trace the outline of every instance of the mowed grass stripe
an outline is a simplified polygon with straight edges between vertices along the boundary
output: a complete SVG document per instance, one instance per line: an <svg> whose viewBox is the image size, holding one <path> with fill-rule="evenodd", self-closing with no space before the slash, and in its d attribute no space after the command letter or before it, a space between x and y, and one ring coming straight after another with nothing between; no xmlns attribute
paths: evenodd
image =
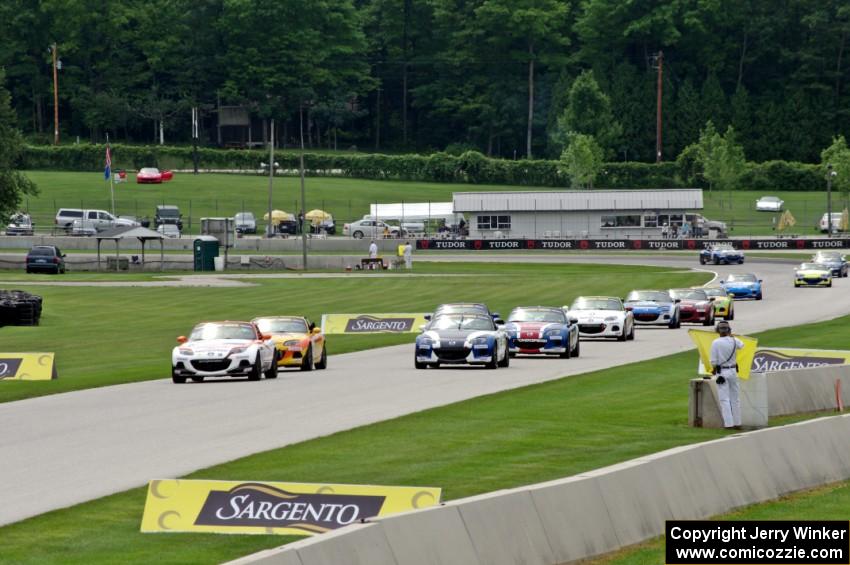
<svg viewBox="0 0 850 565"><path fill-rule="evenodd" d="M323 313L430 312L439 303L455 301L483 302L506 316L515 305L539 304L561 306L580 294L611 294L620 297L634 287L661 288L699 284L711 278L709 274L692 272L676 273L664 268L611 265L508 264L496 263L472 264L449 263L417 266L417 272L460 273L481 277L360 277L321 279L253 279L256 286L231 288L53 287L15 285L45 298L43 315L40 327L8 327L0 329L4 351L55 351L60 378L50 382L6 381L0 387L0 402L100 386L170 377L170 354L177 336L187 334L196 322L208 320L246 320L257 316L281 314L306 315L318 324ZM414 341L414 334L361 336L329 336L328 345L330 355Z"/></svg>
<svg viewBox="0 0 850 565"><path fill-rule="evenodd" d="M658 359L567 378L473 399L244 458L194 473L189 477L228 480L272 480L442 486L446 500L564 477L676 446L723 437L723 431L687 427L687 381L694 373L695 353L687 352ZM145 489L139 488L0 528L0 561L12 563L112 563L119 559L125 563L215 563L288 542L295 538L271 536L222 536L202 534L139 534ZM850 338L850 316L828 322L764 332L758 336L763 344L772 346L841 348ZM805 419L807 415L774 420L778 424Z"/></svg>

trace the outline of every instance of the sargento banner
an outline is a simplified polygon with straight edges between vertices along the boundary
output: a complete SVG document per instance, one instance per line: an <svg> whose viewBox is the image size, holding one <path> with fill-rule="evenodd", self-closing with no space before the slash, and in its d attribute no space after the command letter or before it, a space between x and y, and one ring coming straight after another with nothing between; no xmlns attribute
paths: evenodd
<svg viewBox="0 0 850 565"><path fill-rule="evenodd" d="M481 251L504 250L614 250L700 250L719 243L731 244L735 248L745 250L798 250L843 249L850 248L850 238L818 239L727 239L723 240L701 239L536 239L465 239L461 240L421 239L416 241L416 248L420 250L462 250Z"/></svg>
<svg viewBox="0 0 850 565"><path fill-rule="evenodd" d="M759 348L754 356L752 370L757 372L780 371L834 365L843 365L850 364L850 351L809 349L781 348Z"/></svg>
<svg viewBox="0 0 850 565"><path fill-rule="evenodd" d="M239 534L311 535L330 531L364 519L432 506L439 503L441 495L440 488L325 484L192 480L152 480L149 485L141 527L141 532L197 532Z"/></svg>
<svg viewBox="0 0 850 565"><path fill-rule="evenodd" d="M0 352L0 380L51 380L57 378L54 353L6 353Z"/></svg>
<svg viewBox="0 0 850 565"><path fill-rule="evenodd" d="M390 313L388 314L325 314L322 318L322 331L326 334L355 334L378 333L418 333L420 326L427 323L424 313Z"/></svg>

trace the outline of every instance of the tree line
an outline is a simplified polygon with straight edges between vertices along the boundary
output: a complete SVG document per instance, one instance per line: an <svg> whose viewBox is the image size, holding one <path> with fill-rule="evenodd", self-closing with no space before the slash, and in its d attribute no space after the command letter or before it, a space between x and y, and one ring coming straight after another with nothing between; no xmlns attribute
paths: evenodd
<svg viewBox="0 0 850 565"><path fill-rule="evenodd" d="M99 142L105 137L133 143L159 142L160 130L169 143L190 142L190 108L201 108L201 144L215 145L215 110L218 104L245 106L263 127L255 134L258 142L268 138L267 120L276 119L279 144L293 143L303 123L307 146L403 151L475 151L501 158L557 158L577 139L571 158L651 162L655 160L658 65L662 63L662 159L670 161L696 142L709 119L719 133L731 126L747 159L816 162L836 135L850 136L849 56L850 4L842 0L450 0L22 0L0 2L0 58L18 125L29 141L52 142L53 85L51 45L55 44L63 67L58 71L61 136Z"/></svg>

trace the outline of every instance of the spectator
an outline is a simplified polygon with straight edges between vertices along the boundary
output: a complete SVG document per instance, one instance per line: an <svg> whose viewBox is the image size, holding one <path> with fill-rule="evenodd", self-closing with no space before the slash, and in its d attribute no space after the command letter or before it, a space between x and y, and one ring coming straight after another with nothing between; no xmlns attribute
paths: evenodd
<svg viewBox="0 0 850 565"><path fill-rule="evenodd" d="M407 241L403 249L403 256L405 264L405 268L409 270L412 269L412 246L410 241Z"/></svg>
<svg viewBox="0 0 850 565"><path fill-rule="evenodd" d="M378 256L378 247L374 239L372 239L369 248L369 258L372 259L376 259Z"/></svg>

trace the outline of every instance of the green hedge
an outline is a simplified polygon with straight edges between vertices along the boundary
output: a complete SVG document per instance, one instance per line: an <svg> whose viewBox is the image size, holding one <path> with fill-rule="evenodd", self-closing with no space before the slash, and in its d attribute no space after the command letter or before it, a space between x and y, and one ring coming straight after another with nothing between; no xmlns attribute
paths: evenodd
<svg viewBox="0 0 850 565"><path fill-rule="evenodd" d="M338 154L305 154L305 165L309 175L327 175L369 179L527 186L570 187L570 179L559 172L557 160L510 160L492 159L474 151L467 151L459 155L436 153L428 155ZM656 164L629 162L606 163L595 183L596 188L628 189L667 188L694 186L694 176L686 160ZM793 190L823 190L823 181L816 165L779 161L750 164L741 184L745 189L770 191ZM25 148L19 168L29 170L59 170L88 171L103 170L106 147L102 145L31 146ZM191 169L193 153L191 147L112 145L113 169L136 169L146 166ZM260 163L268 160L268 152L255 150L232 150L201 148L199 152L199 167L211 169L257 169ZM283 169L298 168L298 155L290 152L277 152L274 158Z"/></svg>

